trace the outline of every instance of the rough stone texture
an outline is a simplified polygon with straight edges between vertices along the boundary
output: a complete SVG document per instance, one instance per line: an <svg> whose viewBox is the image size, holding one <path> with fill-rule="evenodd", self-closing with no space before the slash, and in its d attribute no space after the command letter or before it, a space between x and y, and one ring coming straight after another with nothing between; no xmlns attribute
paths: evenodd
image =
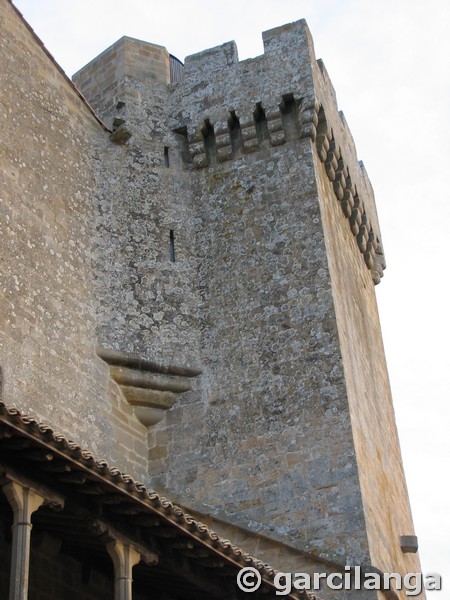
<svg viewBox="0 0 450 600"><path fill-rule="evenodd" d="M96 253L98 257L96 287L98 305L100 346L157 359L166 364L196 365L199 355L197 346L198 296L196 285L197 259L192 241L195 235L190 199L188 174L183 171L181 152L182 137L167 129L168 80L169 56L164 48L125 37L75 75L73 79L111 128L118 117L133 134L126 147L111 146L97 150L102 159L96 172L97 194L97 226ZM175 237L175 262L170 261L170 231ZM157 66L156 74L150 77L148 63L149 54ZM102 73L110 84L104 87L95 74ZM134 61L127 69L122 68L131 55Z"/></svg>
<svg viewBox="0 0 450 600"><path fill-rule="evenodd" d="M202 399L195 407L183 407L183 418L172 419L166 432L168 449L187 442L186 453L170 452L158 482L167 489L182 460L184 480L177 491L217 511L215 497L220 493L225 513L261 532L275 532L304 549L333 559L362 562L369 560L333 304L332 292L319 207L310 138L300 138L302 106L313 93L309 38L303 22L295 27L293 49L285 28L265 36L266 54L239 64L231 44L186 59L185 83L176 87L173 94L174 126L186 125L191 138L207 117L213 125L225 122L231 109L242 119L251 118L259 101L267 113L276 111L284 96L291 94L300 104L289 117L292 140L273 147L268 138L257 145L256 151L247 154L244 147L237 159L193 173L193 185L198 214L197 241L200 258L199 282L204 308L201 315L202 347L207 349L203 360L207 366ZM198 435L190 439L179 430L193 425ZM227 64L226 78L221 65ZM286 61L287 51L293 60Z"/></svg>
<svg viewBox="0 0 450 600"><path fill-rule="evenodd" d="M349 228L324 165L320 165L315 154L320 206L329 265L350 416L352 426L371 562L383 572L390 572L394 566L401 573L420 571L420 563L417 555L402 553L400 543L401 531L413 531L411 514L403 469L376 302L372 270L367 270L367 261L362 259L360 241ZM317 94L326 114L330 116L329 121L339 146L350 168L350 175L356 185L365 212L374 229L374 239L381 251L381 243L372 188L362 163L358 172L354 143L342 113L338 113L335 97L323 63L315 64L315 78ZM383 265L385 260L378 256Z"/></svg>
<svg viewBox="0 0 450 600"><path fill-rule="evenodd" d="M92 148L110 146L108 135L62 73L55 66L8 2L0 1L1 36L0 101L2 127L0 141L1 272L0 309L2 320L0 335L0 363L3 374L3 400L52 423L73 438L126 469L135 470L138 477L143 477L147 462L145 454L146 430L133 416L133 412L109 378L107 366L95 355L97 322L93 278L93 244L95 237L94 166L98 159Z"/></svg>
<svg viewBox="0 0 450 600"><path fill-rule="evenodd" d="M402 555L398 536L413 534L373 288L382 274L384 260L372 190L335 97L323 63L316 62L310 35L304 20L263 33L265 54L239 63L234 42L186 58L183 82L169 85L169 55L164 48L124 37L76 74L74 81L114 135L109 135L49 59L6 1L2 0L5 95L0 99L7 127L2 149L4 209L6 277L1 299L8 318L2 334L1 357L6 401L37 413L140 478L148 461L149 484L185 505L209 514L219 532L242 533L250 551L263 551L264 559L282 569L303 555L310 569L323 563L366 564L401 573L420 570L416 555ZM160 423L146 432L112 380L108 384L108 368L95 354L97 348L130 354L163 365L196 368L202 372Z"/></svg>

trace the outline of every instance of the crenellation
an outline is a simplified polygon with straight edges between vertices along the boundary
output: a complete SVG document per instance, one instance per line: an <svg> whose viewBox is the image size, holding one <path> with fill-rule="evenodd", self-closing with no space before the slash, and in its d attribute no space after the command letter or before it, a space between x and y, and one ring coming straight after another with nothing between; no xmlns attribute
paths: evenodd
<svg viewBox="0 0 450 600"><path fill-rule="evenodd" d="M299 55L305 53L309 54L313 46L311 37L305 18L300 20L277 27L266 31L262 33L262 37L264 49L264 54L269 56L278 55Z"/></svg>
<svg viewBox="0 0 450 600"><path fill-rule="evenodd" d="M230 41L221 45L186 57L184 65L185 79L187 82L191 77L197 80L199 73L206 82L211 72L227 69L239 62L237 46L234 41Z"/></svg>
<svg viewBox="0 0 450 600"><path fill-rule="evenodd" d="M2 213L6 285L0 303L6 317L0 340L0 368L4 401L48 421L125 470L205 517L223 532L233 534L279 566L301 564L311 571L324 565L369 565L381 569L406 571L407 564L398 540L413 531L399 452L374 291L385 265L373 191L323 64L315 59L311 36L304 19L263 33L264 55L240 62L234 41L187 57L184 69L163 47L124 36L73 77L92 109L60 72L53 77L54 65L3 0L0 8L9 18L5 40L16 49L16 27L26 48L6 54L7 103L20 88L14 124L7 120L8 154L0 156L7 209ZM119 486L130 480L116 469L111 472ZM17 72L17 61L24 65L29 81ZM155 500L170 511L170 502ZM357 597L374 600L372 592ZM48 130L49 113L55 128ZM92 111L108 125L103 127Z"/></svg>

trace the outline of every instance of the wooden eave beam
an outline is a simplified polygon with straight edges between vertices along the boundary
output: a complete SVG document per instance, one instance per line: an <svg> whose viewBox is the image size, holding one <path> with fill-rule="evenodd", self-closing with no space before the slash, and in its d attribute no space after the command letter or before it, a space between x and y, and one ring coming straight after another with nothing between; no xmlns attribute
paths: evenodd
<svg viewBox="0 0 450 600"><path fill-rule="evenodd" d="M40 438L36 439L27 428L25 423L18 419L14 421L5 421L0 418L0 432L2 423L21 439L28 440L28 444L34 447L43 448L54 454L54 460L59 460L68 464L75 476L77 492L82 492L85 485L94 486L98 484L100 493L116 493L126 502L136 505L136 512L141 514L130 518L144 518L148 515L159 518L162 524L166 524L174 533L173 537L181 536L190 538L203 547L208 549L211 555L223 560L228 567L235 567L238 571L245 566L234 554L231 548L221 548L220 543L208 536L207 532L197 531L195 527L191 527L187 524L183 526L183 521L177 522L176 517L172 520L168 515L163 503L158 506L150 505L144 493L139 498L138 491L134 494L127 489L127 481L120 481L118 476L116 481L113 473L109 478L98 473L89 465L66 452L71 452L70 448L66 451L61 450L56 446L56 442L50 443ZM274 584L271 580L266 579L262 573L263 585L268 589L276 591ZM297 600L299 596L296 592L285 597L293 600ZM84 474L89 484L80 484ZM29 447L21 441L18 445L23 449ZM205 585L212 585L207 577ZM176 573L179 567L172 565ZM74 451L81 455L81 449ZM214 586L216 593L220 590ZM185 578L190 578L187 572ZM20 457L20 451L16 453ZM49 465L50 462L42 464Z"/></svg>

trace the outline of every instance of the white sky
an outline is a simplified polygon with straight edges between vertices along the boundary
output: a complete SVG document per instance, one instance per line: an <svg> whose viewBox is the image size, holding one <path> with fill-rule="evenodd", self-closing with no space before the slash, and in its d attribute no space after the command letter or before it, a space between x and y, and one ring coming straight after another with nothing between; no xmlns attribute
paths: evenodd
<svg viewBox="0 0 450 600"><path fill-rule="evenodd" d="M377 290L383 331L405 467L424 572L440 572L444 578L444 592L428 594L434 600L447 597L450 586L450 523L448 495L450 491L450 375L449 262L450 187L446 176L450 165L450 1L441 0L231 0L226 2L174 0L15 0L16 5L69 76L124 34L163 45L181 60L187 55L235 39L241 59L262 53L261 31L305 17L314 37L317 57L323 58L362 159L374 186L388 268Z"/></svg>

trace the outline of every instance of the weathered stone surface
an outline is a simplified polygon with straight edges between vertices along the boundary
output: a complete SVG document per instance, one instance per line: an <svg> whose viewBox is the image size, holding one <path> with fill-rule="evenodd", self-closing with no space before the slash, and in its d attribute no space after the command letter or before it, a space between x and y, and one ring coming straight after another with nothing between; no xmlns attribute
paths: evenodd
<svg viewBox="0 0 450 600"><path fill-rule="evenodd" d="M9 3L3 0L0 4L1 30L0 50L1 122L0 146L1 274L0 301L0 364L3 375L3 400L48 422L101 455L143 476L146 470L146 429L134 417L131 409L109 377L109 367L94 353L98 344L93 254L96 233L95 222L96 209L94 172L99 158L94 148L111 146L108 135L75 89L50 59Z"/></svg>
<svg viewBox="0 0 450 600"><path fill-rule="evenodd" d="M301 554L311 569L325 560L340 564L373 564L383 571L418 571L417 556L401 552L400 536L413 534L373 288L385 266L372 190L322 63L315 60L311 37L304 20L263 33L265 55L239 63L234 42L186 58L184 81L169 85L169 55L164 48L124 37L75 75L75 82L106 125L105 129L43 51L5 0L0 0L6 34L2 40L2 106L6 127L1 143L4 279L0 301L6 318L1 337L0 364L3 370L5 401L35 413L93 449L182 503L209 514L224 531L248 530L248 543L280 568ZM144 422L117 386L117 376L133 396L149 392L173 407ZM190 377L190 390L177 395L161 384L161 374ZM108 129L119 126L132 134L124 145L111 143ZM160 366L152 375L126 372L140 363ZM99 346L116 367L111 380L108 365L95 354ZM128 355L139 359L119 364L114 358Z"/></svg>
<svg viewBox="0 0 450 600"><path fill-rule="evenodd" d="M124 145L131 138L132 134L129 130L122 126L114 131L110 134L110 140L114 143L121 145Z"/></svg>

